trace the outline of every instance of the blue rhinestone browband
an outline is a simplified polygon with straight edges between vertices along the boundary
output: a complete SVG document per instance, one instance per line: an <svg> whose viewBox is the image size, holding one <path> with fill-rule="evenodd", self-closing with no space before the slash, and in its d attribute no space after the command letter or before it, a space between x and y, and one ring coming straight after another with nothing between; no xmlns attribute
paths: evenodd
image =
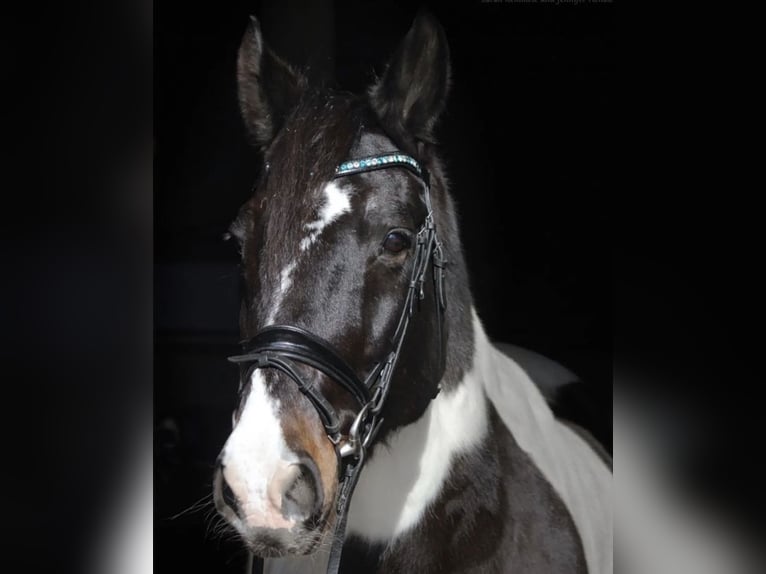
<svg viewBox="0 0 766 574"><path fill-rule="evenodd" d="M398 165L410 168L419 175L423 175L423 171L417 161L410 156L403 154L392 153L357 159L340 164L335 171L335 176L338 177L378 168L394 166Z"/></svg>

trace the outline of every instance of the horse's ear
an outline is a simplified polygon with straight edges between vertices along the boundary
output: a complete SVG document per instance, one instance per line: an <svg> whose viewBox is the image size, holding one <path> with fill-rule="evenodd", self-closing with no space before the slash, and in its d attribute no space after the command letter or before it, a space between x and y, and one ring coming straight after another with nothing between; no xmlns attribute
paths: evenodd
<svg viewBox="0 0 766 574"><path fill-rule="evenodd" d="M295 106L306 86L306 79L273 53L264 42L259 22L255 17L251 16L251 20L240 45L237 70L239 103L242 115L249 132L257 144L264 147L269 144L280 128L285 119Z"/></svg>
<svg viewBox="0 0 766 574"><path fill-rule="evenodd" d="M449 52L445 32L436 19L428 12L420 11L410 30L393 55L382 77L369 91L370 103L384 125L402 135L410 135L420 140L431 141L433 137L433 127L445 105L450 78Z"/></svg>

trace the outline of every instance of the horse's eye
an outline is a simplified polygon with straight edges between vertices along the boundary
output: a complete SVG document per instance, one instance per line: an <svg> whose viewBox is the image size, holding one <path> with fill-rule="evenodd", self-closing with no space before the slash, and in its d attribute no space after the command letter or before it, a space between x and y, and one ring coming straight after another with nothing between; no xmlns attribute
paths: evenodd
<svg viewBox="0 0 766 574"><path fill-rule="evenodd" d="M393 231L388 234L383 243L383 248L390 253L399 253L410 247L410 241L407 235L401 232Z"/></svg>

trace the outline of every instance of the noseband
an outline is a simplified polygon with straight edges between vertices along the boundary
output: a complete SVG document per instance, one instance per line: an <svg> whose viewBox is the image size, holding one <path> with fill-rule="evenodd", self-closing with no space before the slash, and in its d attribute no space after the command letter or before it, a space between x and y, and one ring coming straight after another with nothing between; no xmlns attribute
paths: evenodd
<svg viewBox="0 0 766 574"><path fill-rule="evenodd" d="M241 365L243 382L249 380L256 368L273 368L287 375L313 404L335 449L339 467L339 492L335 503L336 517L335 534L328 565L327 574L337 574L340 563L349 504L369 448L373 443L383 421L383 411L389 391L392 377L412 315L425 296L424 289L425 276L430 266L433 275L440 357L440 374L444 369L443 315L446 307L444 284L445 260L441 243L437 237L430 195L429 173L412 157L398 152L347 161L337 167L333 180L380 169L404 168L418 177L423 186L423 196L427 214L416 235L416 246L409 286L389 352L371 368L363 379L358 375L327 341L299 327L286 325L267 326L245 343L245 354L229 357L230 361ZM332 405L316 388L302 378L295 368L296 362L318 370L349 392L360 406L346 437L342 433L340 418Z"/></svg>

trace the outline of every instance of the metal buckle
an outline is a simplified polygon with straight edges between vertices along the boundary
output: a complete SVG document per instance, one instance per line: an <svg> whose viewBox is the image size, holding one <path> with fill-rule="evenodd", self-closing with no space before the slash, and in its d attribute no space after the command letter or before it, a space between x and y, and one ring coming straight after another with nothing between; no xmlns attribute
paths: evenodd
<svg viewBox="0 0 766 574"><path fill-rule="evenodd" d="M341 458L345 458L349 456L360 456L366 437L360 440L360 432L363 427L363 424L371 407L372 403L367 403L361 409L354 420L349 431L347 441L341 445L339 450Z"/></svg>
<svg viewBox="0 0 766 574"><path fill-rule="evenodd" d="M374 398L361 409L354 420L349 431L347 439L339 448L339 453L342 459L351 456L357 458L361 457L372 442L377 434L383 421L377 414L382 408L385 395L381 386L376 391ZM369 421L366 419L371 415Z"/></svg>

